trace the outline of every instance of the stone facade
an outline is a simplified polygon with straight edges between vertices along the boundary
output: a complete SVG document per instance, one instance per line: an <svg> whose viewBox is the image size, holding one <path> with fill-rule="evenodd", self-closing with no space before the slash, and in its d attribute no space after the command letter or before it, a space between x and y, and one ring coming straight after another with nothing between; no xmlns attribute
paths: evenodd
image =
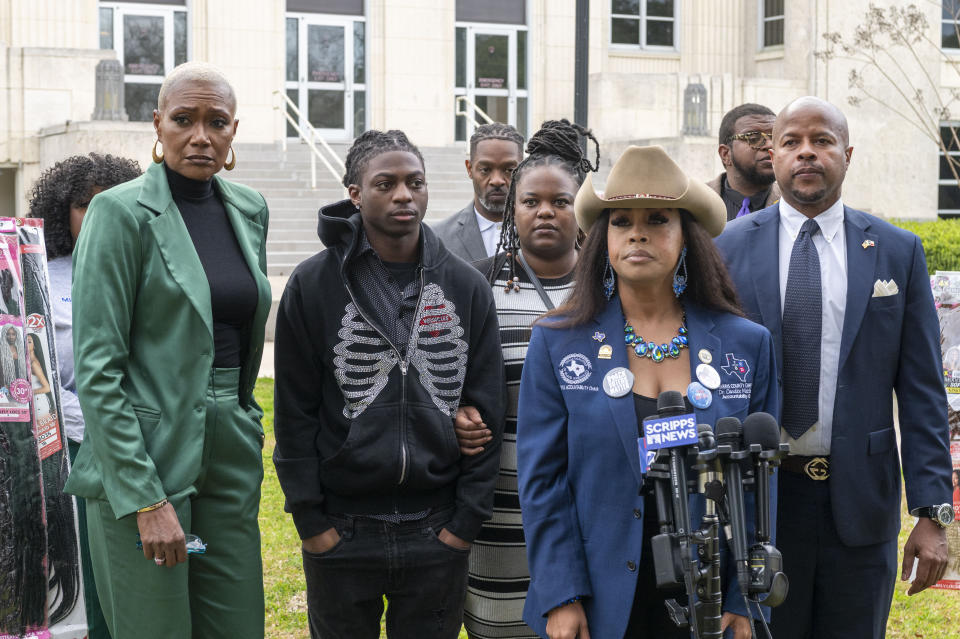
<svg viewBox="0 0 960 639"><path fill-rule="evenodd" d="M722 169L716 154L716 134L723 112L744 101L760 102L777 110L799 95L814 94L838 104L849 115L854 153L843 197L848 204L885 216L932 219L937 214L937 148L913 127L878 105L847 106L849 61L821 61L813 56L825 31L852 33L869 4L867 0L800 0L785 2L784 45L763 49L759 47L760 0L675 1L676 49L647 50L611 43L611 1L592 0L590 20L590 124L601 141L608 162L628 143L662 143L695 176L708 180ZM43 168L67 155L92 150L124 153L146 164L153 135L150 123L92 122L96 64L116 53L98 48L98 0L0 0L0 214L25 213L25 191ZM456 0L365 0L366 127L403 129L421 146L455 146L454 136ZM189 58L217 63L232 80L238 95L238 143L271 143L281 139L286 129L272 93L284 86L286 57L284 0L187 0ZM526 0L528 121L532 131L543 118L573 117L575 0ZM690 83L700 83L707 89L707 136L683 136L683 95ZM940 76L943 90L960 86L960 73L933 55L923 63L931 74ZM939 43L940 13L935 3L921 4L929 14L930 38ZM877 95L894 100L894 88L879 83ZM2 176L13 169L16 177L11 188Z"/></svg>

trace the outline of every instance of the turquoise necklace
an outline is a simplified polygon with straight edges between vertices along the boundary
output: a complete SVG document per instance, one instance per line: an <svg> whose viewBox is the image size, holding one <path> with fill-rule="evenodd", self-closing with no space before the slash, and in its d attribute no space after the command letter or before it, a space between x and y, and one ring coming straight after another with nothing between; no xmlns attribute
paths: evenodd
<svg viewBox="0 0 960 639"><path fill-rule="evenodd" d="M668 356L674 359L679 358L681 350L688 347L687 329L685 325L685 314L676 336L672 338L669 343L657 344L651 341L647 341L641 336L637 335L629 321L625 321L624 331L625 335L625 345L631 346L636 356L649 358L655 363L660 363Z"/></svg>

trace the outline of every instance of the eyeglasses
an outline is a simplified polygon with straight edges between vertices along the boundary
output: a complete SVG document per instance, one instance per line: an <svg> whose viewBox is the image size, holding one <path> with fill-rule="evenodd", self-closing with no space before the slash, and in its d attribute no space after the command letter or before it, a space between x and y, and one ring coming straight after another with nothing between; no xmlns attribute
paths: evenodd
<svg viewBox="0 0 960 639"><path fill-rule="evenodd" d="M743 133L732 135L730 140L739 140L744 142L753 149L758 150L763 148L772 141L772 133L769 133L761 131L749 131Z"/></svg>

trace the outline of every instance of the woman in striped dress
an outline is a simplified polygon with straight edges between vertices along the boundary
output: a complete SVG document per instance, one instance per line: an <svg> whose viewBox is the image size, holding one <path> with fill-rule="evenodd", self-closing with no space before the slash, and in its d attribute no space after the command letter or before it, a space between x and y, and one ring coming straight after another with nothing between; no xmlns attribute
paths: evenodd
<svg viewBox="0 0 960 639"><path fill-rule="evenodd" d="M467 598L464 611L464 623L470 639L536 639L536 635L521 619L529 578L517 487L516 440L517 398L522 369L533 322L544 313L565 301L573 286L572 274L577 254L578 228L573 209L574 198L587 172L596 169L584 156L579 143L582 135L596 142L590 132L565 120L545 122L527 144L527 157L514 169L496 255L475 264L491 281L498 314L508 393L508 402L499 476L495 491L493 517L484 525L471 550ZM477 413L469 408L462 409L457 424L463 452L478 452L488 437Z"/></svg>

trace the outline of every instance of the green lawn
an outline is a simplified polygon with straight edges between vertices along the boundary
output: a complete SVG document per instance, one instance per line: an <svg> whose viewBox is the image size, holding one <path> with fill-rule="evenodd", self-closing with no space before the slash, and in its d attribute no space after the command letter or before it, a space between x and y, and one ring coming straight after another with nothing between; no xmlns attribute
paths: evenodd
<svg viewBox="0 0 960 639"><path fill-rule="evenodd" d="M273 407L272 380L260 379L256 389L256 399L266 412L263 423L266 434L263 456L265 475L262 491L260 518L263 546L264 579L266 603L266 636L270 639L303 639L309 637L306 612L305 588L298 537L289 515L283 512L283 498L271 458L275 442L273 435ZM928 591L914 597L906 597L907 584L898 582L888 625L887 638L892 639L950 639L957 636L957 629L960 625L960 593L949 591ZM914 520L904 514L904 529L901 533L900 544L902 548ZM461 632L460 639L466 639L466 634Z"/></svg>

